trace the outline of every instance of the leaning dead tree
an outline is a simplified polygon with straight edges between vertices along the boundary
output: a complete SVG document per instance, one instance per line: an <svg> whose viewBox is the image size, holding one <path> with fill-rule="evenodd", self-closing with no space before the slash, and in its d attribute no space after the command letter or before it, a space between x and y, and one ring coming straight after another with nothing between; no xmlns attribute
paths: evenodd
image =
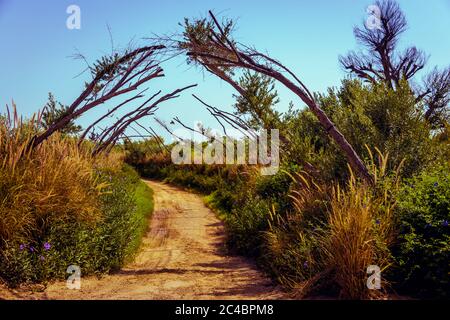
<svg viewBox="0 0 450 320"><path fill-rule="evenodd" d="M58 119L44 131L35 136L30 144L32 148L36 147L56 132L62 129L69 123L96 107L123 97L121 101L111 108L102 116L90 124L82 134L79 140L79 146L90 133L91 140L95 143L93 155L112 148L119 140L125 136L125 131L130 125L143 118L154 114L159 104L178 97L181 92L195 86L191 85L161 96L161 90L146 99L145 94L148 89L140 89L152 79L159 78L164 76L160 58L161 53L165 52L166 47L162 45L155 45L142 47L134 50L127 50L124 54L115 53L101 58L90 69L92 80L86 84L84 90L79 96L69 107L64 115ZM101 134L94 134L94 130L103 120L113 117L119 109L126 108L127 112L112 124L102 129ZM145 99L143 103L134 104L141 99ZM134 95L132 94L139 89L140 91Z"/></svg>
<svg viewBox="0 0 450 320"><path fill-rule="evenodd" d="M90 68L92 79L89 83L86 83L83 91L69 107L64 115L58 119L44 131L35 136L31 143L31 147L36 147L51 136L54 133L62 129L69 123L95 107L105 103L113 98L127 94L132 92L151 79L164 76L162 68L159 65L158 61L154 59L157 52L166 48L160 45L143 47L135 50L130 50L121 55L115 53L110 56L105 56ZM116 110L129 102L142 97L143 91L135 96L121 103L115 108Z"/></svg>
<svg viewBox="0 0 450 320"><path fill-rule="evenodd" d="M414 46L408 48L398 53L397 46L400 37L407 27L407 22L403 12L395 1L390 0L377 1L373 12L375 24L365 24L361 27L354 27L354 35L356 39L366 50L362 52L351 51L346 55L340 57L340 62L344 69L369 83L385 83L390 89L396 89L402 80L406 80L411 84L415 75L426 66L427 58L425 53ZM450 99L450 66L442 70L434 69L424 80L422 86L415 90L417 102L423 102L426 108L424 116L430 123L436 124L440 115L446 117L443 113L448 112L448 106Z"/></svg>
<svg viewBox="0 0 450 320"><path fill-rule="evenodd" d="M174 46L186 53L190 62L201 65L208 71L226 81L242 95L246 94L233 78L234 69L248 69L266 75L280 82L300 98L309 108L317 118L325 131L336 143L344 153L349 163L356 173L368 183L373 183L373 178L367 168L349 143L316 102L313 96L305 85L292 71L276 60L252 48L237 43L231 36L233 21L226 21L220 24L210 10L210 19L203 19L197 20L192 23L186 19L184 32L181 39L172 39Z"/></svg>
<svg viewBox="0 0 450 320"><path fill-rule="evenodd" d="M60 130L73 120L79 117L95 107L105 103L113 98L124 95L136 90L142 85L154 78L163 77L163 70L160 66L156 56L158 52L166 48L161 45L148 46L127 52L121 56L117 53L104 57L90 68L92 80L84 86L86 87L79 96L69 107L65 115L56 121L46 130L35 137L32 142L32 147L36 147L51 136L55 132ZM137 94L133 99L125 100L125 104L135 99L139 98L141 94Z"/></svg>

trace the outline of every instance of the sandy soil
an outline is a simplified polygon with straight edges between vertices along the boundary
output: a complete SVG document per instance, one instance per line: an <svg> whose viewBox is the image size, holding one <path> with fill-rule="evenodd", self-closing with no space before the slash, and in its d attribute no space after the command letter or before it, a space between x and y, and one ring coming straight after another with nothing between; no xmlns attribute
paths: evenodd
<svg viewBox="0 0 450 320"><path fill-rule="evenodd" d="M24 289L12 291L0 288L0 298L13 299L176 299L279 299L286 298L285 294L260 272L256 268L253 262L241 257L227 255L224 243L224 227L212 211L206 207L199 196L159 182L146 181L155 193L155 209L150 228L143 241L141 249L134 262L116 273L100 278L92 277L82 278L82 290L68 290L64 282L58 282L50 285L43 291L34 293Z"/></svg>

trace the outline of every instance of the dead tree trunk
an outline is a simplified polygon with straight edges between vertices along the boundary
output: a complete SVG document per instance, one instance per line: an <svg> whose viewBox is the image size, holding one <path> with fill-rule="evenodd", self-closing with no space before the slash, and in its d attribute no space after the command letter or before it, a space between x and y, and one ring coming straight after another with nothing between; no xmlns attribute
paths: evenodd
<svg viewBox="0 0 450 320"><path fill-rule="evenodd" d="M309 108L319 121L325 131L341 149L353 170L367 183L372 184L374 180L367 168L353 148L343 135L316 102L313 96L306 87L295 74L279 62L253 49L246 47L242 49L238 48L235 41L230 36L231 24L221 25L210 10L211 21L207 22L203 20L197 21L200 25L188 25L183 35L183 39L175 41L178 48L186 52L189 58L203 66L209 71L228 83L239 91L240 87L228 73L235 68L249 69L266 75L280 82L298 96ZM281 72L287 73L293 80L290 79Z"/></svg>

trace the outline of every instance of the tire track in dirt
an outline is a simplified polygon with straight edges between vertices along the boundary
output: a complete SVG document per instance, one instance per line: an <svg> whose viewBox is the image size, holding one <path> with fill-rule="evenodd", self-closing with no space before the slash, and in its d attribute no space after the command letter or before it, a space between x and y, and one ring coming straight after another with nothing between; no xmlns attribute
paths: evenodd
<svg viewBox="0 0 450 320"><path fill-rule="evenodd" d="M162 299L282 299L288 297L255 267L253 262L244 257L226 255L224 226L211 210L204 205L200 196L160 182L145 181L154 191L155 209L149 228L135 261L117 272L100 278L92 277L82 278L82 290L68 290L63 282L57 282L50 285L42 292L34 293L19 290L11 291L0 290L0 297L12 299Z"/></svg>

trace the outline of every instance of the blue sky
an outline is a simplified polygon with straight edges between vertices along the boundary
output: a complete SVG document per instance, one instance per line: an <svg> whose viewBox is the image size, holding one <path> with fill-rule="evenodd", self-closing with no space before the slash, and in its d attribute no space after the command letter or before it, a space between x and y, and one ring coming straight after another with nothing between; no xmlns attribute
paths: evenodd
<svg viewBox="0 0 450 320"><path fill-rule="evenodd" d="M108 0L44 0L36 1L14 0L0 0L0 113L4 112L6 104L15 101L21 114L30 115L46 103L48 92L53 92L57 99L66 104L70 104L82 90L86 77L75 78L85 67L83 63L70 57L79 50L91 61L112 50L107 25L111 28L115 47L126 46L131 39L140 44L145 44L143 38L153 33L160 34L180 31L178 24L185 17L203 16L210 9L226 16L238 19L237 40L267 52L293 70L311 90L324 92L328 87L338 86L345 73L338 64L338 56L357 47L352 32L353 26L362 23L366 17L366 7L374 2L365 0L267 1L203 0L199 1L147 0L112 1ZM229 110L233 102L233 90L225 83L183 63L182 58L164 65L166 77L149 83L150 91L166 91L197 82L199 87L176 100L161 106L157 117L168 120L177 115L188 123L200 120L213 127L219 127L207 115L202 106L191 97L190 93L195 93L213 105ZM400 5L406 15L409 26L400 43L402 47L413 44L429 53L428 70L436 65L442 67L450 64L450 0L399 0ZM66 7L76 3L81 9L81 30L70 30L66 28ZM281 98L280 110L285 110L291 99L298 108L302 103L282 87L278 87ZM86 125L109 107L104 106L79 120L82 125Z"/></svg>

